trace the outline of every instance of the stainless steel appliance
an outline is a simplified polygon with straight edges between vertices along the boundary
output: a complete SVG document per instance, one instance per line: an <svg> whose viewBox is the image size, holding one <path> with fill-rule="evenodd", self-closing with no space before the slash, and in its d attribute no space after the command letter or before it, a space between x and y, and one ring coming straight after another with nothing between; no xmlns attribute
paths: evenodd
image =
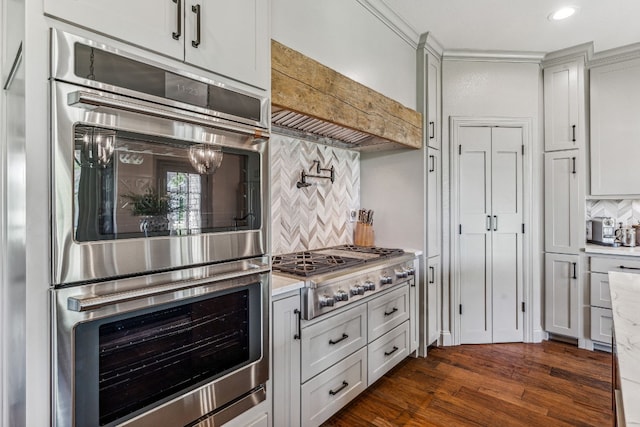
<svg viewBox="0 0 640 427"><path fill-rule="evenodd" d="M309 320L397 285L409 282L415 283L415 254L407 253L400 249L343 245L329 248L273 256L272 267L275 272L304 279L302 319Z"/></svg>
<svg viewBox="0 0 640 427"><path fill-rule="evenodd" d="M616 242L615 227L615 219L610 217L596 217L591 220L592 231L591 232L591 239L587 242L607 246L617 246L620 244Z"/></svg>
<svg viewBox="0 0 640 427"><path fill-rule="evenodd" d="M81 283L261 255L266 253L267 242L268 206L266 139L268 135L268 99L217 82L146 60L118 49L60 31L52 30L51 81L52 111L52 284Z"/></svg>
<svg viewBox="0 0 640 427"><path fill-rule="evenodd" d="M183 426L198 422L208 425L220 425L265 399L269 363L268 356L269 258L257 258L100 283L52 289L53 307L53 393L54 425L58 427L79 426Z"/></svg>

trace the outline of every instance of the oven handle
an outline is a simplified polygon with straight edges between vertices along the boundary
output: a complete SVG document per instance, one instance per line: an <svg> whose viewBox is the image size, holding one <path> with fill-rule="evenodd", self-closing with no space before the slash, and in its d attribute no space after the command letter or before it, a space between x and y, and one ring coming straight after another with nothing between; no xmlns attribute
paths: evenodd
<svg viewBox="0 0 640 427"><path fill-rule="evenodd" d="M154 296L159 294L163 294L194 287L205 284L223 281L223 280L239 278L244 276L270 272L270 266L256 266L255 268L241 272L236 271L218 274L217 275L195 280L191 280L179 281L166 284L102 295L92 295L77 297L69 297L67 300L67 308L71 311L81 312L94 310L108 305L112 305L132 300ZM217 288L197 294L204 295L211 293L218 292L220 288Z"/></svg>
<svg viewBox="0 0 640 427"><path fill-rule="evenodd" d="M96 93L79 90L68 94L68 105L75 107L89 109L94 109L98 107L107 107L130 112L176 121L191 123L209 127L213 127L258 137L263 137L254 128L224 123L214 117L202 114L156 104L139 100L134 101L130 98L121 96L103 93Z"/></svg>

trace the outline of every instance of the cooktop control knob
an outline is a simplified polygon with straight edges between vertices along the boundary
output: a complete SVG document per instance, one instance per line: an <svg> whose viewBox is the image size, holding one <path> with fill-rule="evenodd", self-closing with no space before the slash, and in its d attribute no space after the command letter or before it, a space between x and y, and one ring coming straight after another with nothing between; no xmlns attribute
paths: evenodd
<svg viewBox="0 0 640 427"><path fill-rule="evenodd" d="M408 276L415 276L415 269L412 267L405 267L404 269L406 272Z"/></svg>
<svg viewBox="0 0 640 427"><path fill-rule="evenodd" d="M334 295L334 298L336 302L343 301L348 301L349 297L348 293L342 290L338 290Z"/></svg>
<svg viewBox="0 0 640 427"><path fill-rule="evenodd" d="M397 270L395 271L397 279L398 278L406 278L408 277L408 273L406 270L402 269L403 270Z"/></svg>
<svg viewBox="0 0 640 427"><path fill-rule="evenodd" d="M359 285L356 285L352 287L351 286L350 291L352 296L363 295L365 291L364 287Z"/></svg>
<svg viewBox="0 0 640 427"><path fill-rule="evenodd" d="M381 285L390 284L394 283L393 282L392 276L382 275L380 279L380 281Z"/></svg>
<svg viewBox="0 0 640 427"><path fill-rule="evenodd" d="M374 291L376 287L375 288L375 283L369 280L365 282L363 286L365 291Z"/></svg>
<svg viewBox="0 0 640 427"><path fill-rule="evenodd" d="M319 303L320 307L333 307L335 304L335 297L331 296L324 295L319 298Z"/></svg>

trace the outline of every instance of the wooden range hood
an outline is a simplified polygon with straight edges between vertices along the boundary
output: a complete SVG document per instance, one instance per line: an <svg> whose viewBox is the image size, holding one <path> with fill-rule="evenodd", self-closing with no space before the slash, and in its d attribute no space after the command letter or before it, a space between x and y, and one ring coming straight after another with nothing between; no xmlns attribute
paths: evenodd
<svg viewBox="0 0 640 427"><path fill-rule="evenodd" d="M343 75L296 51L272 40L271 50L272 64L272 124L274 128L296 136L303 135L315 141L363 151L385 150L399 148L409 148L418 149L422 147L422 118L421 114Z"/></svg>

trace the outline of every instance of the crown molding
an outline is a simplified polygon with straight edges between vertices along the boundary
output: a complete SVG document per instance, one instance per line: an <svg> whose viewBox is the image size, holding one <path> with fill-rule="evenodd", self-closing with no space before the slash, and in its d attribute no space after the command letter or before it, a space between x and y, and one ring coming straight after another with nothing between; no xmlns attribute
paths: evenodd
<svg viewBox="0 0 640 427"><path fill-rule="evenodd" d="M588 62L588 68L596 66L605 65L618 62L640 58L640 42L595 53Z"/></svg>
<svg viewBox="0 0 640 427"><path fill-rule="evenodd" d="M443 52L443 60L450 61L465 61L488 62L504 62L531 63L540 64L546 54L539 52L500 51L484 51L464 49L450 49Z"/></svg>
<svg viewBox="0 0 640 427"><path fill-rule="evenodd" d="M593 42L589 42L556 51L550 52L545 55L542 64L543 68L565 63L571 60L580 60L586 63L593 55L594 45L593 47Z"/></svg>
<svg viewBox="0 0 640 427"><path fill-rule="evenodd" d="M430 52L438 57L442 57L444 50L444 48L440 42L435 38L431 32L427 32L420 35L418 46L418 50L426 50Z"/></svg>
<svg viewBox="0 0 640 427"><path fill-rule="evenodd" d="M415 50L418 46L419 33L414 28L398 15L382 0L355 0L359 3L373 15L399 36Z"/></svg>

